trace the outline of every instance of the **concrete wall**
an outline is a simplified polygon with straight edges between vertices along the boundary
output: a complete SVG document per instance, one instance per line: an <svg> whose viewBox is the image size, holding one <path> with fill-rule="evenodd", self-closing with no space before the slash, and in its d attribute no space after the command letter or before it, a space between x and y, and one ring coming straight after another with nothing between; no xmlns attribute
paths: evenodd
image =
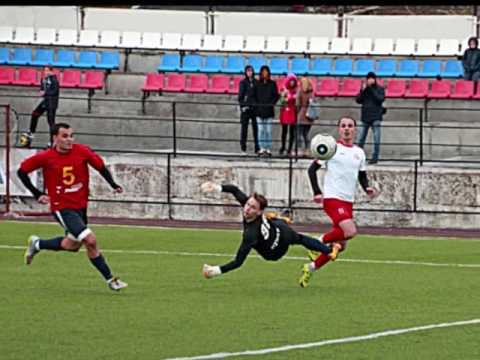
<svg viewBox="0 0 480 360"><path fill-rule="evenodd" d="M79 29L80 24L76 6L0 6L0 22L1 26L7 26L16 27L21 26L38 28L42 27L53 28Z"/></svg>

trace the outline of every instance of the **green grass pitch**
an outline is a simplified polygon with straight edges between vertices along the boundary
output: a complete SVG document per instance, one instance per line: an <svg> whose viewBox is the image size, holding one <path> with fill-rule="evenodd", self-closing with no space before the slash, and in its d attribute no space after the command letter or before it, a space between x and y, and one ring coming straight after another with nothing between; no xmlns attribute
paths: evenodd
<svg viewBox="0 0 480 360"><path fill-rule="evenodd" d="M315 273L308 288L300 288L297 282L299 275L305 252L301 247L291 247L287 258L276 262L266 262L251 255L241 269L208 281L201 276L201 267L205 262L212 265L226 263L238 248L240 231L166 229L133 227L93 226L104 254L114 273L130 284L129 288L119 293L111 292L83 253L41 252L30 267L23 264L23 248L29 235L34 233L46 238L61 234L60 227L54 224L2 222L0 226L0 359L156 359L196 356L222 352L240 352L351 337L397 329L480 318L480 240L428 239L357 236L336 262ZM300 359L480 359L480 323L462 326L439 328L363 341L233 358ZM432 266L427 264L470 264L474 267ZM389 263L392 259L407 263Z"/></svg>

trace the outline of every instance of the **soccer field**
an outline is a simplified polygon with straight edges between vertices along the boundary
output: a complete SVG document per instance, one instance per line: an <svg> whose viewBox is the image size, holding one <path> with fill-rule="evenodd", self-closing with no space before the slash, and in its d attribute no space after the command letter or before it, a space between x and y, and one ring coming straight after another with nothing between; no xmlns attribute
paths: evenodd
<svg viewBox="0 0 480 360"><path fill-rule="evenodd" d="M44 251L37 256L30 267L23 264L23 253L27 238L31 233L48 238L61 233L59 225L39 223L1 222L0 229L0 359L140 359L197 358L326 359L480 359L480 240L376 237L361 236L350 242L348 250L335 262L315 273L308 288L303 289L298 286L301 265L307 261L302 247L291 247L288 257L276 262L267 262L251 255L242 268L209 281L200 274L203 263L214 265L227 262L236 251L240 240L240 231L167 229L107 226L93 226L104 254L114 273L130 284L125 291L116 293L109 290L84 253L57 253Z"/></svg>

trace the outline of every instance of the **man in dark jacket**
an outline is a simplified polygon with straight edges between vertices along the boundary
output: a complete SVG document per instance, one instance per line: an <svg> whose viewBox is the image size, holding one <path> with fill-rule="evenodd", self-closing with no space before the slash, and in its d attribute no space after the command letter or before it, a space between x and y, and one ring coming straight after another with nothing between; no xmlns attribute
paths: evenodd
<svg viewBox="0 0 480 360"><path fill-rule="evenodd" d="M51 132L55 123L55 116L58 105L59 95L59 88L60 88L58 79L51 66L46 66L44 69L44 76L41 82L40 89L40 93L43 98L36 108L33 111L31 115L30 128L29 132L21 134L20 144L26 147L30 147L32 141L37 127L39 117L47 110L47 119L49 127L50 137L50 144L52 144L52 137Z"/></svg>
<svg viewBox="0 0 480 360"><path fill-rule="evenodd" d="M254 88L254 97L256 105L256 111L259 142L259 148L260 146L259 156L271 156L272 144L272 124L274 116L274 107L279 98L279 94L276 83L271 79L271 75L269 67L265 65L263 65L260 70L259 80L257 84Z"/></svg>
<svg viewBox="0 0 480 360"><path fill-rule="evenodd" d="M249 120L251 119L255 149L255 153L259 153L258 134L257 123L255 113L254 89L257 84L257 81L254 77L254 70L251 65L247 65L244 71L245 77L239 84L238 100L240 107L241 113L240 117L241 125L240 144L242 153L246 156L247 146L247 137Z"/></svg>
<svg viewBox="0 0 480 360"><path fill-rule="evenodd" d="M381 123L384 110L382 104L385 99L385 93L384 88L378 85L376 81L376 76L374 72L369 72L366 77L366 81L356 99L356 102L362 105L361 112L361 120L362 126L361 130L358 134L357 143L359 147L363 148L367 137L369 128L373 127L374 149L369 164L374 164L378 162L381 134Z"/></svg>
<svg viewBox="0 0 480 360"><path fill-rule="evenodd" d="M471 37L468 42L469 48L465 52L463 56L462 63L464 70L464 79L469 80L478 81L480 78L480 49L478 49L478 39L475 37Z"/></svg>

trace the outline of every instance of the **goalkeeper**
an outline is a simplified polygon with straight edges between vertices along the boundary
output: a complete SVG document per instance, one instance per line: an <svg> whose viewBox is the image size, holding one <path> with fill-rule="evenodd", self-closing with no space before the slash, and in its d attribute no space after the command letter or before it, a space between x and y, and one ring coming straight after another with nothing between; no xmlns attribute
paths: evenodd
<svg viewBox="0 0 480 360"><path fill-rule="evenodd" d="M267 206L267 199L263 196L255 192L248 196L237 187L233 185L221 185L210 181L202 184L201 189L204 193L215 192L224 192L232 194L243 207L243 238L240 246L234 259L228 263L220 266L212 266L205 264L203 267L203 275L207 278L211 278L228 272L238 268L243 264L251 249L255 249L262 258L271 261L276 261L283 257L287 252L290 245L301 245L310 250L318 251L329 256L334 261L339 251L338 245L329 246L312 237L298 233L289 226L290 219L280 217L270 214L265 214L264 210Z"/></svg>

